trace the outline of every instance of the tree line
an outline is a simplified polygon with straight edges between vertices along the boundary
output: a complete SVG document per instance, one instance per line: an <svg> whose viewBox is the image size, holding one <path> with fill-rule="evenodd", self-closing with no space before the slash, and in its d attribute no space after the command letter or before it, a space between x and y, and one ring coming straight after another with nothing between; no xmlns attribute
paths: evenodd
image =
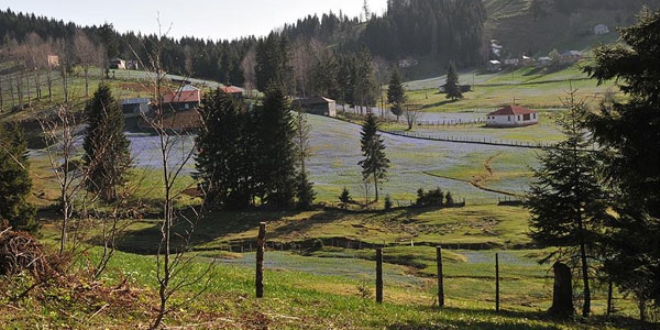
<svg viewBox="0 0 660 330"><path fill-rule="evenodd" d="M337 15L331 12L321 16L311 15L299 20L294 24L286 24L282 30L260 38L253 36L232 40L208 40L192 37L175 38L130 32L118 33L111 23L83 27L44 17L0 10L0 46L4 48L14 45L22 45L37 37L51 45L59 45L59 49L46 49L47 53L67 54L73 60L65 62L69 68L73 65L89 62L96 54L88 54L90 59L73 59L79 52L73 43L84 36L87 40L85 49L99 48L100 58L94 60L94 65L108 69L108 59L116 57L147 63L156 44L162 49L161 64L167 72L217 81L229 85L252 87L258 79L254 79L255 57L259 48L267 47L270 53L288 57L296 71L296 88L290 89L305 97L314 91L304 84L311 84L313 76L328 77L334 66L341 65L347 62L344 57L360 56L366 46L372 58L392 66L399 59L411 56L428 56L443 65L450 59L455 59L458 65L478 64L485 18L485 11L480 1L416 0L412 1L392 1L384 17L378 17L365 12L363 19L351 18L341 13ZM335 89L327 80L315 88L324 92ZM263 92L268 83L262 80L258 85ZM281 40L286 40L287 46L283 48ZM275 36L280 40L273 44Z"/></svg>
<svg viewBox="0 0 660 330"><path fill-rule="evenodd" d="M443 65L452 60L460 66L466 66L480 63L483 57L481 51L484 44L484 25L488 16L482 0L465 0L461 1L445 0L389 0L385 16L372 18L367 24L361 39L376 54L390 60L395 60L410 56L427 57L433 59L435 63Z"/></svg>

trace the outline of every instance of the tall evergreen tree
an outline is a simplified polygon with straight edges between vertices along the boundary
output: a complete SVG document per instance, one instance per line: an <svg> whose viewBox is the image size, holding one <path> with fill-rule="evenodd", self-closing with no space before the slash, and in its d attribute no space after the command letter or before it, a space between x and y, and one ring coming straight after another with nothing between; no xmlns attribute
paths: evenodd
<svg viewBox="0 0 660 330"><path fill-rule="evenodd" d="M660 81L660 47L660 13L643 10L636 25L621 30L621 35L626 44L617 44L598 47L595 51L596 64L585 71L601 82L614 79L620 83L620 89L629 97L625 103L614 102L589 116L587 124L594 132L595 139L604 150L608 181L617 193L614 208L619 216L612 224L614 228L609 236L610 255L606 260L606 269L614 281L625 291L634 293L640 301L641 307L649 299L660 305L660 240L660 161L660 91L657 86ZM641 317L645 318L645 307L640 309Z"/></svg>
<svg viewBox="0 0 660 330"><path fill-rule="evenodd" d="M38 224L34 218L36 210L27 200L30 194L32 186L32 181L28 171L29 165L27 151L27 144L23 137L22 127L18 124L13 123L8 125L0 124L0 220L7 220L9 224L15 230L34 232L38 231Z"/></svg>
<svg viewBox="0 0 660 330"><path fill-rule="evenodd" d="M463 99L463 97L459 83L458 73L454 64L450 63L447 70L447 75L445 87L446 97L447 99L451 99L453 101L459 99Z"/></svg>
<svg viewBox="0 0 660 330"><path fill-rule="evenodd" d="M393 70L389 83L387 93L387 101L391 106L391 111L396 117L398 121L401 114L403 114L403 106L407 100L406 92L400 77L398 70Z"/></svg>
<svg viewBox="0 0 660 330"><path fill-rule="evenodd" d="M309 138L310 126L307 121L307 115L304 110L298 105L296 109L295 130L295 135L294 139L298 169L297 180L298 182L296 194L297 198L297 207L300 209L311 209L316 195L313 189L313 183L309 179L306 167L307 159L310 155Z"/></svg>
<svg viewBox="0 0 660 330"><path fill-rule="evenodd" d="M86 186L89 191L96 192L104 201L113 202L117 197L117 187L125 183L125 176L131 164L130 143L124 134L124 119L121 106L112 96L109 86L101 84L88 104L85 109L87 124L83 145L85 152L83 160L87 173Z"/></svg>
<svg viewBox="0 0 660 330"><path fill-rule="evenodd" d="M368 49L365 46L357 56L353 57L351 77L353 103L357 106L370 108L371 106L375 105L380 88L376 82L372 62L372 57Z"/></svg>
<svg viewBox="0 0 660 330"><path fill-rule="evenodd" d="M256 109L258 113L257 126L257 147L258 151L257 170L263 185L263 201L265 205L280 208L288 208L292 206L296 195L296 153L294 141L295 133L294 123L289 110L289 106L284 92L281 88L273 87L266 92L262 106Z"/></svg>
<svg viewBox="0 0 660 330"><path fill-rule="evenodd" d="M255 69L256 79L256 85L259 90L265 91L270 87L276 86L281 89L286 93L292 92L295 86L293 73L294 71L290 63L290 47L286 37L281 36L273 32L264 39L259 41L256 48L256 65Z"/></svg>
<svg viewBox="0 0 660 330"><path fill-rule="evenodd" d="M576 104L573 100L573 90L568 104L571 108L560 123L567 140L548 150L540 157L541 167L533 173L536 181L532 186L528 198L527 205L532 215L530 220L531 238L541 246L560 247L560 258L570 261L578 259L582 277L583 293L583 301L582 316L589 316L591 308L591 295L588 257L593 255L606 214L607 206L604 200L604 194L600 184L598 173L600 167L595 153L587 149L593 145L579 125L582 120L583 103Z"/></svg>
<svg viewBox="0 0 660 330"><path fill-rule="evenodd" d="M252 203L255 194L253 190L254 185L251 171L254 167L255 155L251 150L254 131L251 130L252 117L242 104L231 97L220 91L214 91L203 100L203 105L200 111L202 122L202 128L196 139L196 144L198 151L195 158L197 172L194 176L199 181L199 188L206 194L206 203L209 208L216 208L233 210L244 209Z"/></svg>
<svg viewBox="0 0 660 330"><path fill-rule="evenodd" d="M390 161L384 152L386 147L378 131L378 123L376 117L370 112L362 126L361 139L361 148L364 158L358 163L362 168L363 181L373 180L375 191L375 201L377 202L379 198L379 183L386 179Z"/></svg>

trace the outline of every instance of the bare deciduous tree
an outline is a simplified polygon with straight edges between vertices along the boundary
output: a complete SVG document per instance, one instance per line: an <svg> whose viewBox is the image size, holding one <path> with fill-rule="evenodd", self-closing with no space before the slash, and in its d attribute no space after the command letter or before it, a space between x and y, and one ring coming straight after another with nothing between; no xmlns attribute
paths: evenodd
<svg viewBox="0 0 660 330"><path fill-rule="evenodd" d="M82 67L85 80L85 97L89 97L89 70L94 64L98 64L99 60L99 48L93 43L89 39L83 31L78 30L75 35L73 42L77 62Z"/></svg>
<svg viewBox="0 0 660 330"><path fill-rule="evenodd" d="M252 93L256 85L256 74L255 70L256 62L256 51L253 46L246 54L241 63L241 67L243 72L244 82L243 86L246 91L249 98L253 97Z"/></svg>
<svg viewBox="0 0 660 330"><path fill-rule="evenodd" d="M154 92L155 107L152 114L143 114L143 119L158 137L161 176L163 180L163 203L161 231L161 238L158 248L156 262L156 277L158 282L159 304L151 329L155 329L160 327L166 314L170 311L188 303L203 293L203 289L192 296L176 304L170 304L171 298L183 288L198 284L205 278L206 284L211 279L208 275L212 268L212 263L203 273L192 275L187 272L193 262L193 258L184 257L184 253L190 250L191 241L196 222L201 216L201 210L192 207L183 212L175 209L175 200L181 196L181 191L175 188L182 177L184 168L187 162L192 159L195 149L185 150L177 148L179 141L185 137L167 126L167 122L176 122L176 118L167 118L168 113L176 117L176 112L168 111L167 106L163 104L163 96L167 90L166 82L167 78L161 63L161 56L163 48L163 39L166 33L159 32L159 36L152 45L143 45L147 51L149 63L141 63L142 67L150 71L151 82ZM183 232L175 232L174 227L178 224L184 228ZM178 153L178 161L172 159ZM172 238L178 238L176 243Z"/></svg>
<svg viewBox="0 0 660 330"><path fill-rule="evenodd" d="M405 105L404 112L404 117L406 120L408 126L408 130L412 130L414 125L419 117L420 113L421 106L419 104L407 102Z"/></svg>

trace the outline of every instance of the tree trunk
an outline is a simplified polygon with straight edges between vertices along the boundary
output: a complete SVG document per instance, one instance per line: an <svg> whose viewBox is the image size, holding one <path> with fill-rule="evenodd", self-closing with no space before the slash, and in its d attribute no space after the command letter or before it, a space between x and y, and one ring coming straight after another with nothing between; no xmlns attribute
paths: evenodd
<svg viewBox="0 0 660 330"><path fill-rule="evenodd" d="M577 216L579 217L580 243L580 250L582 277L584 289L584 298L582 312L582 317L588 317L590 314L591 299L591 295L589 281L588 268L588 264L586 252L586 245L584 235L584 225L580 214Z"/></svg>
<svg viewBox="0 0 660 330"><path fill-rule="evenodd" d="M562 318L570 318L574 313L573 299L572 276L570 268L565 264L557 262L553 266L554 275L553 296L553 303L551 307L548 311L551 315Z"/></svg>
<svg viewBox="0 0 660 330"><path fill-rule="evenodd" d="M374 171L373 175L374 179L375 193L375 202L378 202L379 198L378 189L378 179L376 174Z"/></svg>

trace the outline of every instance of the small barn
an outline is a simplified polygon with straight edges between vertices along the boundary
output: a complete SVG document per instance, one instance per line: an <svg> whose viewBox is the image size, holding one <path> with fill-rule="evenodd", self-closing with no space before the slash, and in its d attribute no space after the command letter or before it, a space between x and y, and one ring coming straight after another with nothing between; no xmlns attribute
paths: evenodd
<svg viewBox="0 0 660 330"><path fill-rule="evenodd" d="M312 98L305 98L297 99L292 102L292 106L295 110L295 107L299 106L309 114L314 114L332 117L337 117L336 106L336 101L334 100L322 97L314 97Z"/></svg>
<svg viewBox="0 0 660 330"><path fill-rule="evenodd" d="M150 98L131 98L129 99L121 99L122 110L125 118L129 118L138 117L145 113L149 112Z"/></svg>
<svg viewBox="0 0 660 330"><path fill-rule="evenodd" d="M582 59L583 57L583 53L579 51L575 50L571 50L566 52L562 54L561 55L560 59L563 64L572 64L576 63Z"/></svg>
<svg viewBox="0 0 660 330"><path fill-rule="evenodd" d="M603 35L611 33L608 26L604 24L599 24L594 27L594 34L597 35Z"/></svg>
<svg viewBox="0 0 660 330"><path fill-rule="evenodd" d="M197 88L190 85L187 85L174 92L171 92L163 95L162 99L165 106L170 108L176 111L182 111L199 108L201 104L201 90Z"/></svg>
<svg viewBox="0 0 660 330"><path fill-rule="evenodd" d="M494 112L487 114L487 122L486 126L491 127L518 127L538 124L539 121L538 112L520 106L510 105L502 108Z"/></svg>
<svg viewBox="0 0 660 330"><path fill-rule="evenodd" d="M108 62L110 63L109 68L114 69L126 69L126 61L120 58L113 58Z"/></svg>
<svg viewBox="0 0 660 330"><path fill-rule="evenodd" d="M219 90L235 99L236 100L243 100L243 90L237 87L231 86L221 86L223 87L219 87Z"/></svg>

